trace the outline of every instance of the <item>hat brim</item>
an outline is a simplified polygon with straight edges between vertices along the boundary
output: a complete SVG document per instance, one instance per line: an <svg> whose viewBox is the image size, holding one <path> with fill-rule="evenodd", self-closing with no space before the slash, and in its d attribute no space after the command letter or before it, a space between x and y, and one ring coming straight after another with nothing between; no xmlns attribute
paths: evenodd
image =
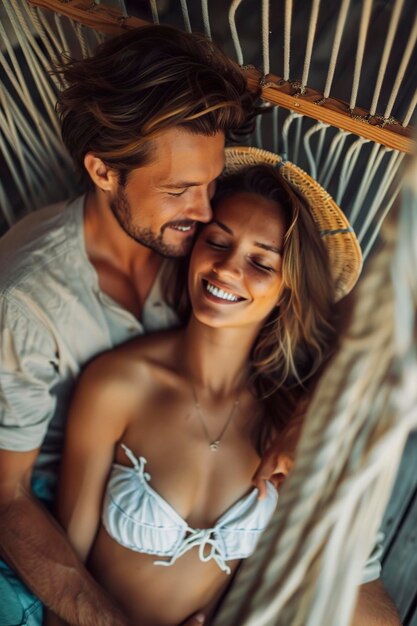
<svg viewBox="0 0 417 626"><path fill-rule="evenodd" d="M362 255L360 246L356 236L345 215L325 189L310 176L297 166L292 163L282 160L280 156L266 150L244 146L236 146L226 148L225 168L223 174L233 173L250 166L264 164L279 167L282 175L298 194L304 198L328 252L331 271L335 286L335 300L337 301L349 293L356 283L362 268Z"/></svg>

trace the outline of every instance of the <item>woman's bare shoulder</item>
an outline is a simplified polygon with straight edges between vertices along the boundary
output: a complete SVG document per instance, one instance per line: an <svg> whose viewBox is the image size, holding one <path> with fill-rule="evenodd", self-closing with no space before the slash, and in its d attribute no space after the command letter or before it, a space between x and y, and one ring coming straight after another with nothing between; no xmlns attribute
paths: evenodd
<svg viewBox="0 0 417 626"><path fill-rule="evenodd" d="M131 386L142 388L147 384L151 384L159 370L164 371L170 368L182 331L178 329L162 331L138 337L120 345L115 348L100 355L92 360L87 366L82 374L82 378L92 384L100 386L116 385ZM138 386L138 381L142 382Z"/></svg>

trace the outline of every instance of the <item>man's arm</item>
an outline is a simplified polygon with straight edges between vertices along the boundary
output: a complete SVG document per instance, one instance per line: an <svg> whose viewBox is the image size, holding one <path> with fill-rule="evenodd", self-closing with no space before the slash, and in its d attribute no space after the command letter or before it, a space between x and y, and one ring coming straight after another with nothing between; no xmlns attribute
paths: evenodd
<svg viewBox="0 0 417 626"><path fill-rule="evenodd" d="M127 626L128 622L83 566L60 527L39 502L31 495L29 486L32 469L39 450L27 452L15 452L0 450L0 554L42 602L69 624L76 626Z"/></svg>
<svg viewBox="0 0 417 626"><path fill-rule="evenodd" d="M384 587L382 581L380 579L361 585L359 593L351 626L401 626L401 621L399 615L395 606Z"/></svg>

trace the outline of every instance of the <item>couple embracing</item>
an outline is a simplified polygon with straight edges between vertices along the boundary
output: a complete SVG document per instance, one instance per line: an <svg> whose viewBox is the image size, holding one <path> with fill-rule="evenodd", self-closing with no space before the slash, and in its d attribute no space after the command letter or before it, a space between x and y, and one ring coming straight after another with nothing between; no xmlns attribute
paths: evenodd
<svg viewBox="0 0 417 626"><path fill-rule="evenodd" d="M278 504L277 486L299 431L299 413L316 373L330 355L335 337L335 302L353 286L361 263L355 240L343 215L326 193L301 170L266 152L243 148L225 149L225 136L244 127L253 106L242 73L210 40L166 27L152 26L132 31L103 44L92 58L71 62L61 69L68 86L58 99L63 139L89 189L83 197L33 213L13 228L0 242L1 278L0 503L1 540L0 587L0 626L41 624L171 626L204 622L219 602L242 559L249 558ZM384 595L373 569L364 571L365 600L360 598L356 619L378 612L378 602Z"/></svg>

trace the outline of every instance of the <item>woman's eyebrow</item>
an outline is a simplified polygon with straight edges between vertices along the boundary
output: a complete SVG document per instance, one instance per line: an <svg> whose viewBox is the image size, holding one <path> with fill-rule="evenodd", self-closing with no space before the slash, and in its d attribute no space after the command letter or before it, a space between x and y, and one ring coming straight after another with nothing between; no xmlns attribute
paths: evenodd
<svg viewBox="0 0 417 626"><path fill-rule="evenodd" d="M268 244L260 242L254 242L254 246L270 251L282 256L283 250L275 246ZM231 235L233 235L233 231L227 226L223 223L216 219L213 219L211 223L211 224L215 224L218 226L227 233Z"/></svg>
<svg viewBox="0 0 417 626"><path fill-rule="evenodd" d="M280 255L282 255L283 250L278 248L278 247L267 244L260 242L254 242L254 245L258 247L266 250L271 251Z"/></svg>
<svg viewBox="0 0 417 626"><path fill-rule="evenodd" d="M218 226L227 233L231 235L233 234L233 233L232 229L231 229L223 223L217 220L218 219L213 219L211 223L215 224Z"/></svg>

